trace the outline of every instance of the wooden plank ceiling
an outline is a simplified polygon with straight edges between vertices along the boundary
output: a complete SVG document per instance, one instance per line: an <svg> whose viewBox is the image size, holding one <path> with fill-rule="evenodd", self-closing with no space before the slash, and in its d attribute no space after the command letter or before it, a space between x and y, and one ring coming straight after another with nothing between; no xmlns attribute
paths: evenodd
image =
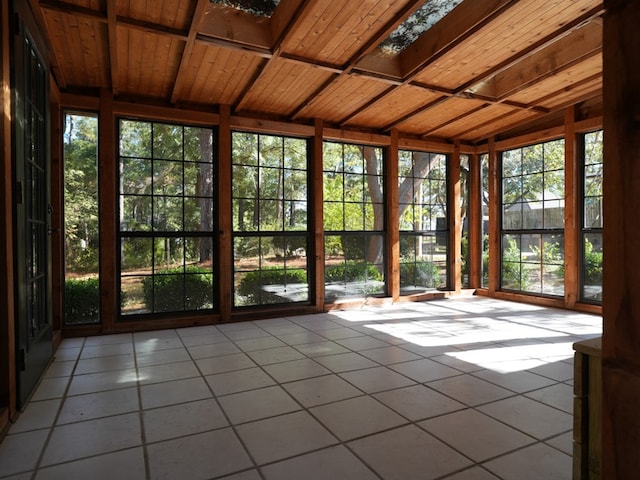
<svg viewBox="0 0 640 480"><path fill-rule="evenodd" d="M52 68L62 92L80 92L110 89L116 98L144 99L176 106L200 106L231 105L232 113L306 123L318 118L335 127L385 133L394 128L404 135L474 143L512 127L535 121L577 102L600 98L602 86L602 0L465 0L400 53L383 52L379 47L392 31L424 4L424 0L281 0L270 17L258 16L209 0L31 0L41 19L52 46Z"/></svg>

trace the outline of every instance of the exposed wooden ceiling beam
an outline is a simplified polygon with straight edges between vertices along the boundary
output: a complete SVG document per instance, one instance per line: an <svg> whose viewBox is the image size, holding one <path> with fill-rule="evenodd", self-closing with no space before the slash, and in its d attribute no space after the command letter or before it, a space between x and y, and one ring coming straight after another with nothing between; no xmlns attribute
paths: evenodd
<svg viewBox="0 0 640 480"><path fill-rule="evenodd" d="M51 62L51 67L59 88L64 89L67 85L66 79L63 70L59 67L60 64L57 53L54 48L50 50ZM47 32L46 23L40 3L40 0L30 0L32 9L36 18L36 22L40 25L43 30Z"/></svg>
<svg viewBox="0 0 640 480"><path fill-rule="evenodd" d="M421 138L427 138L431 135L438 130L454 123L478 112L490 106L490 103L482 103L484 104L475 107L443 123L433 127L426 131L422 133Z"/></svg>
<svg viewBox="0 0 640 480"><path fill-rule="evenodd" d="M112 94L117 97L119 91L119 76L117 42L116 8L116 0L106 0L107 27L108 31L109 57L111 78Z"/></svg>
<svg viewBox="0 0 640 480"><path fill-rule="evenodd" d="M582 16L563 26L561 30L554 32L532 44L527 48L486 72L480 77L475 78L460 87L457 92L468 92L482 94L493 97L498 100L505 98L509 95L509 82L524 84L556 73L561 70L599 53L602 48L602 32L599 20L603 12L603 7L599 6L586 12Z"/></svg>
<svg viewBox="0 0 640 480"><path fill-rule="evenodd" d="M91 20L107 24L109 20L106 13L101 11L79 6L69 3L57 0L40 0L40 7L45 10L53 11ZM115 24L150 33L167 36L187 41L188 36L188 32L156 24L122 16L115 15Z"/></svg>
<svg viewBox="0 0 640 480"><path fill-rule="evenodd" d="M542 60L536 55L560 40L572 34L577 29L598 18L602 13L602 7L600 6L586 12L572 22L563 26L560 32L557 31L534 43L527 49L514 55L494 68L464 85L447 95L454 95L480 99L494 103L504 103L522 109L531 109L548 114L548 110L536 105L524 105L507 101L505 96L499 96L493 88L478 88L478 92L474 91L473 85L483 85L498 74L506 72L511 68L515 68L530 57L535 57L533 62ZM421 107L386 126L385 131L391 130L415 115L423 113L426 109L433 108L436 104L429 105ZM419 84L413 80L418 70L404 81L414 86ZM574 64L566 62L561 68L556 68L555 73ZM498 11L502 13L507 6L505 2ZM592 45L585 48L594 55ZM495 18L495 11L487 18ZM533 72L538 67L534 62ZM422 84L423 88L433 88ZM481 25L477 24L474 31ZM518 71L514 75L518 78ZM434 129L441 128L445 124ZM517 81L522 81L521 77Z"/></svg>
<svg viewBox="0 0 640 480"><path fill-rule="evenodd" d="M300 105L293 113L290 117L294 120L298 118L303 114L304 110L311 106L330 85L339 80L341 76L350 74L359 62L373 51L383 41L404 21L418 9L425 2L422 0L412 0L405 5L391 20L361 47L341 69L340 73L327 81ZM385 91L389 94L394 87L390 87Z"/></svg>
<svg viewBox="0 0 640 480"><path fill-rule="evenodd" d="M231 45L243 45L249 48L255 47L259 50L273 50L273 39L270 26L269 19L257 19L253 15L228 7L209 2L208 6L200 24L198 33L203 37L222 40Z"/></svg>
<svg viewBox="0 0 640 480"><path fill-rule="evenodd" d="M175 104L184 82L185 77L188 76L187 67L191 59L193 50L195 43L198 29L210 0L198 0L193 12L189 29L189 32L180 61L173 84L173 87L170 100L170 104Z"/></svg>
<svg viewBox="0 0 640 480"><path fill-rule="evenodd" d="M463 2L413 43L400 53L400 59L402 67L402 74L404 78L412 77L416 73L467 39L494 19L517 3L520 0L486 0L481 2L476 1L472 2L467 1Z"/></svg>
<svg viewBox="0 0 640 480"><path fill-rule="evenodd" d="M83 18L87 18L104 22L106 23L107 19L105 13L95 10L69 3L56 0L39 0L39 7L45 10L54 11Z"/></svg>
<svg viewBox="0 0 640 480"><path fill-rule="evenodd" d="M452 96L455 92L431 86L425 86L413 80L423 67L466 39L476 31L490 22L496 16L515 3L514 0L493 0L488 4L477 2L464 2L428 30L411 45L399 54L402 83L441 92L446 96ZM371 56L361 58L360 65L355 66L361 73L371 75L375 63L380 63L379 58ZM413 116L437 105L439 102L432 103L421 107L386 126L384 131L389 131ZM341 120L341 125L345 125L359 113L379 101L383 97L377 97L364 105L357 111Z"/></svg>
<svg viewBox="0 0 640 480"><path fill-rule="evenodd" d="M196 41L222 48L239 51L252 54L264 58L271 58L273 54L271 49L268 47L261 47L233 41L232 40L209 36L201 34L197 34ZM308 64L310 62L304 62Z"/></svg>
<svg viewBox="0 0 640 480"><path fill-rule="evenodd" d="M246 103L250 91L253 85L274 65L276 60L280 57L282 44L286 41L288 36L295 30L296 23L309 11L313 3L313 0L298 0L296 4L291 0L283 4L287 9L289 21L283 24L281 28L274 32L277 36L272 47L272 55L262 66L252 82L248 83L247 87L240 96L238 101L234 107L234 111L242 111Z"/></svg>
<svg viewBox="0 0 640 480"><path fill-rule="evenodd" d="M473 93L490 95L500 100L508 97L530 86L536 82L543 80L592 57L602 53L602 27L597 23L593 22L576 29L558 41L550 43L538 51L533 53L511 67L500 72L468 89Z"/></svg>

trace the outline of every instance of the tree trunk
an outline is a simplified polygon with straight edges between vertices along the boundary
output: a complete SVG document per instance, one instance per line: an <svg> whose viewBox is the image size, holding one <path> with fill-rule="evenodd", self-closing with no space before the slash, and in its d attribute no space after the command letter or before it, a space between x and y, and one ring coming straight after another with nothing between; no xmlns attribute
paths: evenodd
<svg viewBox="0 0 640 480"><path fill-rule="evenodd" d="M363 147L363 151L366 164L367 181L369 192L373 206L374 221L373 232L382 232L384 228L384 199L382 187L379 181L383 178L373 174L378 173L379 164L379 160L376 154L376 149L372 147ZM366 256L367 262L374 265L379 265L383 259L383 238L381 234L375 234L370 238Z"/></svg>
<svg viewBox="0 0 640 480"><path fill-rule="evenodd" d="M199 131L200 149L201 157L204 162L199 164L199 169L196 187L196 193L200 208L200 230L213 232L213 184L214 180L213 175L213 167L212 158L213 148L211 131L207 129L202 129ZM207 237L200 240L199 252L200 262L208 261L212 259L213 249L213 237Z"/></svg>

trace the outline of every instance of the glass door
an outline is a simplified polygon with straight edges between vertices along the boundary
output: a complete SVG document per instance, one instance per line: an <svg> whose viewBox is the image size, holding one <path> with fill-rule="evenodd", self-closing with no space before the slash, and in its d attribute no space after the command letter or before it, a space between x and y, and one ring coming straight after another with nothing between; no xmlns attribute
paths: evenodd
<svg viewBox="0 0 640 480"><path fill-rule="evenodd" d="M14 96L13 103L14 167L15 183L14 208L16 225L15 234L16 255L15 259L16 285L17 385L19 406L24 405L52 356L50 260L49 193L49 171L48 70L27 27L24 2L16 2L20 21L13 37L13 74Z"/></svg>

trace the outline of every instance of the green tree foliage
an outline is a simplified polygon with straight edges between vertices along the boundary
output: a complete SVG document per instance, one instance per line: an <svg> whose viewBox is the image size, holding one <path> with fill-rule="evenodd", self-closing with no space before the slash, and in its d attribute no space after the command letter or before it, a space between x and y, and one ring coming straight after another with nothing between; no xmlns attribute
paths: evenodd
<svg viewBox="0 0 640 480"><path fill-rule="evenodd" d="M299 139L239 132L234 132L232 139L233 177L233 208L234 232L254 232L307 231L307 142L303 139Z"/></svg>
<svg viewBox="0 0 640 480"><path fill-rule="evenodd" d="M122 120L120 124L120 216L121 230L125 232L213 232L214 224L213 198L215 181L212 161L213 147L213 135L210 129L167 124ZM165 245L164 252L166 266L182 260L177 254L188 253L187 261L202 262L212 259L212 236L198 240L199 251L170 249L170 244ZM137 260L125 258L123 263L135 265Z"/></svg>
<svg viewBox="0 0 640 480"><path fill-rule="evenodd" d="M67 273L85 274L98 272L98 242L99 238L98 203L97 127L97 118L92 116L78 115L67 115L64 136L64 196L65 240L65 265Z"/></svg>
<svg viewBox="0 0 640 480"><path fill-rule="evenodd" d="M601 251L594 250L593 244L585 237L584 244L584 283L587 285L602 285L603 273L603 252Z"/></svg>

